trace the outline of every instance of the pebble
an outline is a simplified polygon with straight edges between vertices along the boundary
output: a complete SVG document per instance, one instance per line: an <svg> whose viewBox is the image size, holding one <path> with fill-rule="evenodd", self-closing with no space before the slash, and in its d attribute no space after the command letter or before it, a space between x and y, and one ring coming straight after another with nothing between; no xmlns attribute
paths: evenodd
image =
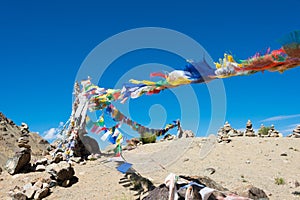
<svg viewBox="0 0 300 200"><path fill-rule="evenodd" d="M62 182L62 187L68 187L70 184L70 180L66 180Z"/></svg>
<svg viewBox="0 0 300 200"><path fill-rule="evenodd" d="M295 183L294 181L295 187L299 187L300 185L300 184L296 179Z"/></svg>
<svg viewBox="0 0 300 200"><path fill-rule="evenodd" d="M206 168L205 171L206 174L211 175L215 173L217 171L213 168Z"/></svg>

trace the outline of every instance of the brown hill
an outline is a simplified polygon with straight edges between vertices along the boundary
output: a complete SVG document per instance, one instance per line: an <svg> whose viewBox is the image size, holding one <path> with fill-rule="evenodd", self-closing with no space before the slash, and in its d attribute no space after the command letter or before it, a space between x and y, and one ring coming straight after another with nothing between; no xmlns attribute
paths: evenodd
<svg viewBox="0 0 300 200"><path fill-rule="evenodd" d="M17 140L21 137L22 129L24 129L24 127L18 126L10 119L7 118L4 114L0 112L0 167L4 166L8 158L11 157L15 154L15 150L18 148L17 144ZM46 152L49 145L49 143L38 134L29 131L29 145L31 145L32 155L33 158L42 156L43 152Z"/></svg>

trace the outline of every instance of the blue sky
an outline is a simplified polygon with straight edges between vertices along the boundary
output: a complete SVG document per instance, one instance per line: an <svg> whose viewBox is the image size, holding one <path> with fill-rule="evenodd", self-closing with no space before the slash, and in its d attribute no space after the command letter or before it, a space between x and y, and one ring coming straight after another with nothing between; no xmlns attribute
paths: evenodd
<svg viewBox="0 0 300 200"><path fill-rule="evenodd" d="M243 59L253 55L256 51L262 51L269 47L273 49L279 48L278 39L293 30L299 30L300 24L298 15L299 1L295 0L288 0L281 2L252 0L247 2L227 1L201 1L107 1L103 2L97 1L9 1L0 3L0 42L0 57L2 90L0 96L0 111L19 124L24 121L29 124L31 130L41 133L58 126L60 122L67 121L71 112L73 84L78 70L86 57L98 44L110 37L123 31L143 27L162 27L178 31L192 38L202 45L214 60L222 57L224 52L231 52L236 56ZM248 119L252 120L256 129L262 123L269 125L274 124L277 128L285 133L299 123L300 117L299 104L300 100L299 89L297 81L300 74L300 68L295 68L282 74L265 72L264 74L256 74L252 76L238 77L223 80L226 93L226 118L236 129L244 128ZM178 102L170 90L158 95L144 97L128 102L131 117L142 124L160 127L161 117L165 117L163 121L169 122L180 117L181 113L178 107ZM130 53L119 58L107 68L100 84L105 87L113 87L123 74L134 67L148 63L160 63L166 66L179 69L184 66L184 59L198 59L196 58L179 58L167 52L152 50L145 50ZM190 119L182 127L187 129L194 124L198 124L197 135L206 135L211 116L211 103L209 93L206 85L201 84L191 86L196 93L199 105L191 105L190 113L194 111L193 106L201 111L200 122ZM141 79L148 78L149 67ZM187 86L180 90L185 91Z"/></svg>

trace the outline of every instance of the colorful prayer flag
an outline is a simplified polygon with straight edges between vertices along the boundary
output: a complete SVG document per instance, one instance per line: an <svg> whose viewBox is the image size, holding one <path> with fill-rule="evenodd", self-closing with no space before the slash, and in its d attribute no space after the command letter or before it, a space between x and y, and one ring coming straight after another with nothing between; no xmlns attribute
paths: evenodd
<svg viewBox="0 0 300 200"><path fill-rule="evenodd" d="M116 148L114 149L115 153L116 158L117 157L121 156L122 148L120 144L117 144Z"/></svg>
<svg viewBox="0 0 300 200"><path fill-rule="evenodd" d="M118 168L117 166L117 170L124 174L131 168L132 164L130 163L125 163L121 164Z"/></svg>
<svg viewBox="0 0 300 200"><path fill-rule="evenodd" d="M94 133L100 128L98 126L94 125L93 126L91 130L92 133Z"/></svg>
<svg viewBox="0 0 300 200"><path fill-rule="evenodd" d="M102 141L106 141L109 136L110 134L111 136L111 132L108 130L106 130L106 131L102 137L101 138Z"/></svg>
<svg viewBox="0 0 300 200"><path fill-rule="evenodd" d="M93 127L93 123L88 115L87 117L86 115L86 126L89 130L90 129Z"/></svg>
<svg viewBox="0 0 300 200"><path fill-rule="evenodd" d="M123 141L123 135L121 133L117 136L116 143L116 144L120 145Z"/></svg>

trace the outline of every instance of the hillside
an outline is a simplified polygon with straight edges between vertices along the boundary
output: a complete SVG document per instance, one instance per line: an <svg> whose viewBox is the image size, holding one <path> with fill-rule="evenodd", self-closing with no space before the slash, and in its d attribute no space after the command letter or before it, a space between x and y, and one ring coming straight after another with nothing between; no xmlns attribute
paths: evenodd
<svg viewBox="0 0 300 200"><path fill-rule="evenodd" d="M15 152L15 151L18 147L17 145L17 141L21 136L22 131L23 127L21 126L16 125L12 120L7 118L4 114L0 112L0 167L4 166L8 158L13 156ZM29 140L29 145L31 145L32 154L31 154L34 160L34 157L39 157L43 155L43 152L46 152L49 145L49 143L38 134L33 132L31 132L28 128ZM23 125L26 126L26 124Z"/></svg>

